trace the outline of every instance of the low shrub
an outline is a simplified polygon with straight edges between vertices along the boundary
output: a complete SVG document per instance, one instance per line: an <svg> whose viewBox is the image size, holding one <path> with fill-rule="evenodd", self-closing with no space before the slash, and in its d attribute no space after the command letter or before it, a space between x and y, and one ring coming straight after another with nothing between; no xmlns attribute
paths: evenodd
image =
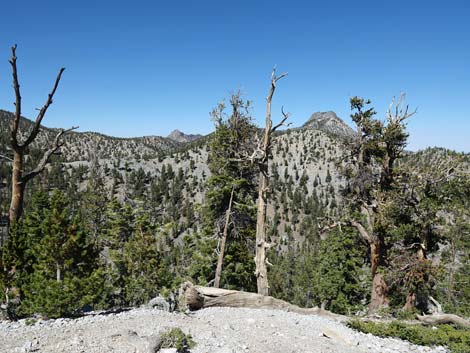
<svg viewBox="0 0 470 353"><path fill-rule="evenodd" d="M361 332L368 333L381 337L394 337L402 339L418 345L433 346L447 346L452 353L470 353L470 329L457 328L450 325L441 325L437 327L427 327L419 325L411 325L398 321L394 321L390 323L383 323L365 322L358 320L351 320L348 324L348 326Z"/></svg>
<svg viewBox="0 0 470 353"><path fill-rule="evenodd" d="M186 334L179 328L173 328L163 333L161 337L162 341L160 348L176 348L178 353L188 353L189 349L193 348L196 344L193 340L190 334Z"/></svg>

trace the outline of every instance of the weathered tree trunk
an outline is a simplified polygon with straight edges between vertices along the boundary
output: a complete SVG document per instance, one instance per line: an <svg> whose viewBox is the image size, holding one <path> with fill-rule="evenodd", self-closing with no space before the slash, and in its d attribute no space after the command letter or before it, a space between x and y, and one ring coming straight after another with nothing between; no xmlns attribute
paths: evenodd
<svg viewBox="0 0 470 353"><path fill-rule="evenodd" d="M57 134L52 147L45 150L42 158L34 169L28 172L24 172L24 154L26 149L36 138L40 130L42 121L49 107L53 102L53 98L60 81L62 74L65 69L61 67L52 90L49 94L46 102L40 110L37 116L32 129L23 142L19 142L19 128L21 116L21 98L17 69L16 45L11 48L12 56L9 62L12 68L13 86L15 93L15 113L11 125L11 132L10 141L13 152L12 193L9 214L10 225L16 223L22 215L24 194L26 183L44 170L52 155L57 152L62 145L59 140L64 133L77 128L75 126L68 130L62 130Z"/></svg>
<svg viewBox="0 0 470 353"><path fill-rule="evenodd" d="M372 280L371 299L369 309L370 312L375 312L380 309L388 307L389 303L388 294L388 286L384 279L382 274L378 271L378 267L379 267L383 258L383 253L382 245L380 241L374 241L370 243L371 259L371 268Z"/></svg>
<svg viewBox="0 0 470 353"><path fill-rule="evenodd" d="M267 200L268 179L262 170L260 174L260 183L258 196L257 215L256 238L256 251L255 258L257 285L258 293L262 295L269 295L269 286L267 274L267 250L269 249L269 245L266 241L266 222Z"/></svg>
<svg viewBox="0 0 470 353"><path fill-rule="evenodd" d="M22 180L23 166L23 154L15 151L14 154L12 176L12 193L9 214L10 225L18 221L22 214L23 208L23 202L25 185Z"/></svg>
<svg viewBox="0 0 470 353"><path fill-rule="evenodd" d="M434 314L432 315L423 315L425 316L418 315L416 316L419 321L426 325L449 324L453 324L467 328L470 328L470 321L453 314Z"/></svg>
<svg viewBox="0 0 470 353"><path fill-rule="evenodd" d="M226 213L225 218L225 222L222 237L220 243L217 265L216 270L214 282L214 287L219 288L220 286L220 281L222 270L223 261L228 233L229 222L230 218L233 200L235 188L233 185L232 188L228 207Z"/></svg>
<svg viewBox="0 0 470 353"><path fill-rule="evenodd" d="M269 289L267 265L267 251L271 245L267 242L266 231L267 195L269 188L269 158L271 151L271 140L273 132L278 128L283 125L288 116L283 112L284 117L280 123L273 127L271 116L272 99L275 91L277 81L288 74L282 74L277 77L274 69L271 78L271 85L269 93L267 97L266 118L266 122L261 150L261 158L259 158L258 163L260 170L259 184L257 206L256 244L255 264L256 266L255 275L257 279L257 293L263 295L269 295Z"/></svg>
<svg viewBox="0 0 470 353"><path fill-rule="evenodd" d="M364 210L367 221L367 229L361 223L351 219L350 224L357 229L362 239L369 245L371 258L371 275L372 279L371 298L369 306L369 312L375 312L380 309L388 307L389 303L388 294L388 286L379 270L379 266L383 265L384 259L384 243L380 238L373 234L373 221L370 210Z"/></svg>
<svg viewBox="0 0 470 353"><path fill-rule="evenodd" d="M257 309L270 309L287 311L307 315L320 315L327 316L340 321L346 320L346 316L338 315L317 307L311 308L302 308L279 299L259 294L240 291L222 289L211 287L205 287L195 286L189 282L185 282L180 289L180 303L191 310L198 310L203 308L216 307L250 308Z"/></svg>

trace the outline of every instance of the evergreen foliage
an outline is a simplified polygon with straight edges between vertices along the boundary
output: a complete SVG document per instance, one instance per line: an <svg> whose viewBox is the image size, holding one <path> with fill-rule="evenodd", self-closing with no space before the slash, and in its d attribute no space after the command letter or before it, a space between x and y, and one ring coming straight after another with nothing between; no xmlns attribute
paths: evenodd
<svg viewBox="0 0 470 353"><path fill-rule="evenodd" d="M231 191L234 190L233 204L229 217L229 234L225 251L221 281L222 286L233 289L253 290L255 281L254 274L254 265L252 259L254 252L255 204L256 192L256 174L252 165L246 160L247 156L253 152L254 147L255 127L252 122L249 114L250 102L242 99L240 93L232 95L230 100L231 114L227 117L225 111L225 104L221 103L213 110L212 115L216 128L210 143L210 152L208 158L208 163L211 175L207 182L205 214L205 225L209 232L218 237L222 236L227 210L229 206Z"/></svg>
<svg viewBox="0 0 470 353"><path fill-rule="evenodd" d="M158 233L150 223L147 214L142 214L137 217L134 231L131 238L124 244L123 255L123 265L126 276L124 280L124 286L125 300L128 305L134 306L144 304L157 295L162 290L171 286L172 279L160 252L159 248Z"/></svg>
<svg viewBox="0 0 470 353"><path fill-rule="evenodd" d="M42 314L48 317L57 317L75 315L88 306L98 307L105 294L103 271L99 268L98 249L92 239L84 232L79 220L73 213L64 194L59 191L54 191L51 196L41 193L34 197L32 210L20 221L12 232L4 252L4 261L13 266L18 274L15 280L9 283L10 288L16 288L21 294L22 300L18 308L17 314L22 315ZM9 256L16 253L16 257Z"/></svg>
<svg viewBox="0 0 470 353"><path fill-rule="evenodd" d="M363 267L367 250L358 239L356 234L349 227L341 231L337 230L329 234L328 238L321 243L318 256L318 267L316 275L317 283L317 293L320 303L324 304L325 308L334 312L344 314L350 315L363 310L368 300L369 290L366 279L368 274Z"/></svg>
<svg viewBox="0 0 470 353"><path fill-rule="evenodd" d="M70 149L70 156L55 156L47 170L32 181L26 192L24 218L10 229L9 236L0 253L0 303L7 303L10 317L22 317L38 313L50 317L78 315L83 310L140 305L158 294L175 290L182 281L190 280L199 285L212 285L216 268L218 251L232 189L234 194L220 284L224 288L255 291L254 262L257 171L254 166L246 162L255 149L256 131L250 116L250 105L236 93L229 102L229 112L223 103L212 112L216 131L205 139L166 150L159 147L155 153L138 151L134 146L128 151L109 151L97 144L85 147L88 160L83 163L81 154ZM429 296L436 298L446 311L465 316L470 315L470 215L469 160L468 155L435 148L413 153L403 151L408 137L404 125L380 121L366 100L356 97L350 102L354 110L352 117L359 127L362 143L344 148L352 154L339 153L341 141L323 137L319 131L288 130L277 135L273 146L274 158L271 164L268 215L268 235L274 245L269 251L269 282L274 296L305 307L322 305L335 312L348 314L362 311L370 299L371 272L368 268L373 257L352 227L351 220L366 224L365 204L373 214L373 234L383 245L378 273L386 280L392 313L397 313L410 302L420 310L429 307ZM11 166L3 160L0 166L0 186L11 183ZM8 212L9 191L8 187L0 189L0 213ZM34 166L42 154L33 144L28 152L27 167ZM334 217L342 227L328 232L321 230ZM309 161L325 161L312 172L307 167ZM8 137L0 124L0 141L8 142ZM0 144L1 154L10 153Z"/></svg>

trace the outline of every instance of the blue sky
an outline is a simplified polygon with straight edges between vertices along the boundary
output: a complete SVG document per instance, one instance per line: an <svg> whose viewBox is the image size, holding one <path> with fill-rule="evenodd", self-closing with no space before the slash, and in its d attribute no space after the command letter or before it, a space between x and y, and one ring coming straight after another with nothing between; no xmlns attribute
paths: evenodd
<svg viewBox="0 0 470 353"><path fill-rule="evenodd" d="M188 133L207 133L213 130L208 112L222 99L239 89L254 103L253 116L262 125L271 68L276 64L279 71L287 71L290 75L279 83L273 105L274 121L280 114L281 105L292 114L291 121L294 126L302 125L314 111L333 110L349 123L349 97L355 95L370 98L382 118L392 97L406 91L410 107L418 107L418 114L409 121L410 150L438 145L470 153L470 1L401 0L393 1L181 1L106 1L23 1L3 3L0 19L0 109L14 110L9 63L10 46L16 42L25 116L34 117L36 108L42 105L60 66L67 67L55 100L43 122L52 127L80 126L80 131L91 130L117 136L164 135L177 128Z"/></svg>

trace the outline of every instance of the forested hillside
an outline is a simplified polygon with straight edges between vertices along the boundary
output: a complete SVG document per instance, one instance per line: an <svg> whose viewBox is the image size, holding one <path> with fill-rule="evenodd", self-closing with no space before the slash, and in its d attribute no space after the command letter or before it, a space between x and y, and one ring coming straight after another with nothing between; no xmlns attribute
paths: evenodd
<svg viewBox="0 0 470 353"><path fill-rule="evenodd" d="M214 285L219 257L221 271L219 275L220 287L256 292L255 265L254 261L257 187L259 171L247 158L256 147L260 130L252 125L249 109L245 111L242 99L237 107L215 111L215 133L187 142L164 137L115 138L91 132L71 132L63 137L65 143L46 169L27 185L24 216L2 238L2 273L0 277L1 301L8 304L8 316L19 317L41 313L50 317L78 314L86 308L99 309L143 304L159 293L167 296L186 280L203 285ZM383 155L382 144L374 142L383 131L370 138L369 147L376 146L380 151L368 151L370 158L361 168L353 170L358 134L331 112L314 114L302 127L275 132L269 164L270 187L268 196L269 282L271 295L302 306L322 305L333 312L345 314L365 313L371 300L373 260L370 245L358 231L357 223L366 224L360 203L367 203L378 221L374 225L376 234L381 234L382 260L378 265L387 287L387 302L382 309L396 314L405 309L430 311L429 295L450 312L470 316L469 156L437 147L414 153L404 151L395 165L393 183L378 189L378 166ZM0 213L7 216L11 196L10 127L13 114L0 110ZM41 156L41 150L58 131L44 127L26 153L26 168L33 167ZM19 129L24 135L31 128L32 123L24 118ZM407 144L404 133L400 143Z"/></svg>

